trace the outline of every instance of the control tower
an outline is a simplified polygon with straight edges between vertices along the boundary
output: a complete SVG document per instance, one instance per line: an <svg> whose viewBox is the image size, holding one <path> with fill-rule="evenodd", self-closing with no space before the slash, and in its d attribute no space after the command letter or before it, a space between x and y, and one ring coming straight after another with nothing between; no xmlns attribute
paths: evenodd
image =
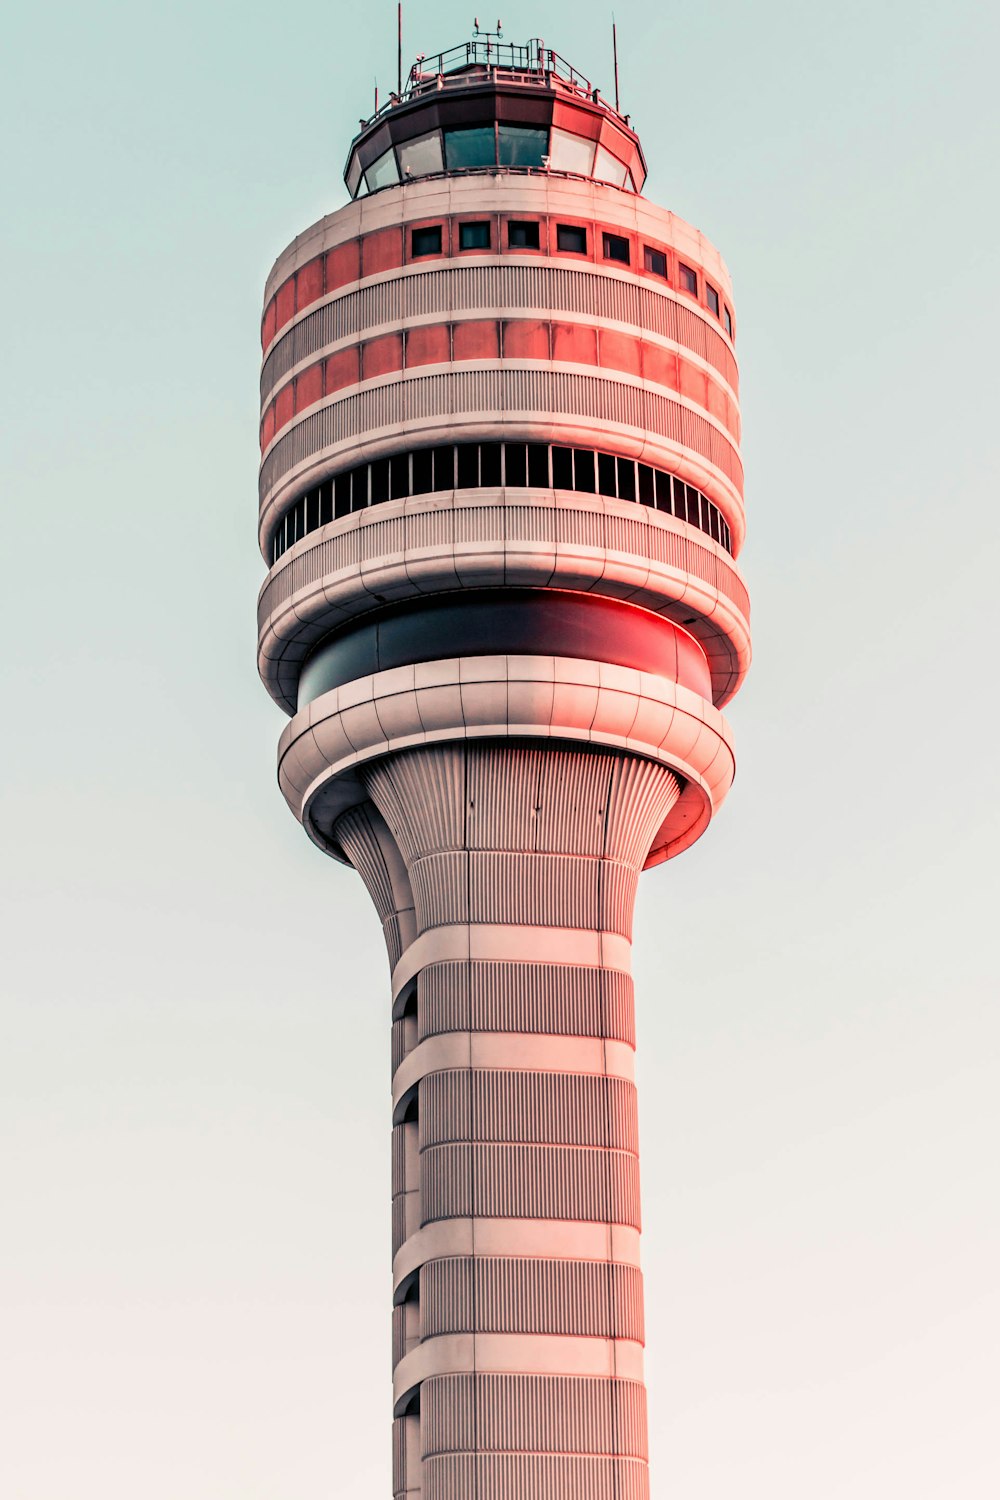
<svg viewBox="0 0 1000 1500"><path fill-rule="evenodd" d="M301 233L276 260L264 294L259 537L268 570L259 601L259 673L289 720L279 741L279 786L312 841L360 874L378 911L388 951L391 1001L394 1497L405 1500L647 1500L648 1486L631 932L638 874L684 851L707 827L734 778L730 730L719 709L738 690L749 663L748 595L735 561L744 537L734 306L728 271L702 233L642 196L646 160L630 120L541 40L513 46L489 37L417 61L406 83L352 140L344 173L351 202ZM670 878L660 888L669 922Z"/></svg>

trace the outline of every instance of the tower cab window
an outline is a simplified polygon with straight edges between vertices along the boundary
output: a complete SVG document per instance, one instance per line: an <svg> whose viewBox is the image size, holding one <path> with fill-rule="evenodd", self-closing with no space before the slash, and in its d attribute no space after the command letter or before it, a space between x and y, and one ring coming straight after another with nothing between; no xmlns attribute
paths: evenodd
<svg viewBox="0 0 1000 1500"><path fill-rule="evenodd" d="M442 251L442 230L440 225L415 228L411 231L411 254L415 257L429 255L440 255Z"/></svg>
<svg viewBox="0 0 1000 1500"><path fill-rule="evenodd" d="M708 284L706 284L706 299L709 308L717 318L720 316L720 300L718 291Z"/></svg>
<svg viewBox="0 0 1000 1500"><path fill-rule="evenodd" d="M647 245L644 249L644 264L647 271L664 279L668 279L667 260L666 254Z"/></svg>
<svg viewBox="0 0 1000 1500"><path fill-rule="evenodd" d="M679 278L682 289L696 296L698 288L697 272L692 268L683 263L679 263L678 268Z"/></svg>
<svg viewBox="0 0 1000 1500"><path fill-rule="evenodd" d="M604 232L603 237L603 258L627 265L630 263L630 253L628 238Z"/></svg>
<svg viewBox="0 0 1000 1500"><path fill-rule="evenodd" d="M491 244L490 225L488 221L462 223L459 227L459 250L489 249Z"/></svg>

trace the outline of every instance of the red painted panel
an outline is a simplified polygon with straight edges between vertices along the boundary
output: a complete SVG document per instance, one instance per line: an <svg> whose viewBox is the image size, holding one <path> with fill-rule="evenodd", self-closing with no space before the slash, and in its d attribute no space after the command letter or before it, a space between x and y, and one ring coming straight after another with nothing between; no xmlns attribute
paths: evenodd
<svg viewBox="0 0 1000 1500"><path fill-rule="evenodd" d="M601 115L579 108L556 97L553 106L552 122L555 127L588 139L596 140L600 135Z"/></svg>
<svg viewBox="0 0 1000 1500"><path fill-rule="evenodd" d="M261 446L262 452L274 436L275 428L275 415L274 404L272 401L266 409L264 413L261 432Z"/></svg>
<svg viewBox="0 0 1000 1500"><path fill-rule="evenodd" d="M295 395L295 410L298 412L320 400L323 394L323 363L319 362L306 369L297 377Z"/></svg>
<svg viewBox="0 0 1000 1500"><path fill-rule="evenodd" d="M688 361L681 359L680 364L680 389L682 394L704 406L708 405L707 390L707 377L705 373L692 365Z"/></svg>
<svg viewBox="0 0 1000 1500"><path fill-rule="evenodd" d="M326 287L329 292L358 279L360 268L360 243L356 238L335 247L326 254Z"/></svg>
<svg viewBox="0 0 1000 1500"><path fill-rule="evenodd" d="M300 310L319 299L324 294L324 257L319 256L302 266L297 273L296 286L296 307Z"/></svg>
<svg viewBox="0 0 1000 1500"><path fill-rule="evenodd" d="M276 325L279 330L287 324L294 314L295 308L295 280L292 276L279 288L276 297Z"/></svg>
<svg viewBox="0 0 1000 1500"><path fill-rule="evenodd" d="M597 336L594 328L583 325L553 323L552 357L556 360L593 365L597 365Z"/></svg>
<svg viewBox="0 0 1000 1500"><path fill-rule="evenodd" d="M476 360L483 359L494 360L499 357L499 324L493 320L473 320L465 322L456 323L453 328L453 359L458 360Z"/></svg>
<svg viewBox="0 0 1000 1500"><path fill-rule="evenodd" d="M265 353L275 335L276 327L276 300L272 298L265 311L262 326L262 347Z"/></svg>
<svg viewBox="0 0 1000 1500"><path fill-rule="evenodd" d="M400 267L403 263L403 230L398 227L390 227L366 235L361 239L362 262L362 275L366 276L375 274Z"/></svg>
<svg viewBox="0 0 1000 1500"><path fill-rule="evenodd" d="M359 376L359 348L355 346L329 356L326 361L325 388L328 395L347 386L357 383Z"/></svg>
<svg viewBox="0 0 1000 1500"><path fill-rule="evenodd" d="M641 364L640 341L633 336L614 331L601 329L599 333L600 365L636 375L641 374Z"/></svg>
<svg viewBox="0 0 1000 1500"><path fill-rule="evenodd" d="M528 320L510 320L503 325L503 357L514 359L550 359L550 342L549 325L546 321Z"/></svg>
<svg viewBox="0 0 1000 1500"><path fill-rule="evenodd" d="M676 354L657 345L644 341L642 345L642 368L643 378L674 390L679 389L678 358Z"/></svg>
<svg viewBox="0 0 1000 1500"><path fill-rule="evenodd" d="M293 384L289 383L279 391L275 401L275 428L279 430L290 421L294 413L294 397Z"/></svg>
<svg viewBox="0 0 1000 1500"><path fill-rule="evenodd" d="M451 358L451 343L450 330L448 324L435 324L415 327L409 330L406 335L406 350L405 359L407 367L439 363L447 363Z"/></svg>
<svg viewBox="0 0 1000 1500"><path fill-rule="evenodd" d="M392 333L370 340L362 346L362 378L367 379L402 370L403 360L402 333Z"/></svg>
<svg viewBox="0 0 1000 1500"><path fill-rule="evenodd" d="M707 390L707 401L708 409L712 415L725 424L727 417L727 402L725 394L715 381L709 377L706 382Z"/></svg>

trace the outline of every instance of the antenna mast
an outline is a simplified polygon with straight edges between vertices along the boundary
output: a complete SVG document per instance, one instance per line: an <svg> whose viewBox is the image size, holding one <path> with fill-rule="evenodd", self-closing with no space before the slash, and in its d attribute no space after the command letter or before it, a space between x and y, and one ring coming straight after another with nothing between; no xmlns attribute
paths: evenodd
<svg viewBox="0 0 1000 1500"><path fill-rule="evenodd" d="M612 27L613 40L614 81L615 97L615 106L616 112L620 114L619 87L618 53L617 44L617 30L614 15Z"/></svg>

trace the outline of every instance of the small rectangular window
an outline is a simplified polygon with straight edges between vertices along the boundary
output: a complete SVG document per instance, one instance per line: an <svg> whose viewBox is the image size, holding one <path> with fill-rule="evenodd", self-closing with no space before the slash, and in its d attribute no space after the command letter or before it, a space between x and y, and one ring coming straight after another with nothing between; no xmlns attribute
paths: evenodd
<svg viewBox="0 0 1000 1500"><path fill-rule="evenodd" d="M531 488L549 488L550 484L549 475L549 453L548 446L543 444L528 444L528 483Z"/></svg>
<svg viewBox="0 0 1000 1500"><path fill-rule="evenodd" d="M603 258L627 265L630 263L630 251L629 242L626 237L612 234L605 232L603 236Z"/></svg>
<svg viewBox="0 0 1000 1500"><path fill-rule="evenodd" d="M501 445L496 442L485 442L480 445L480 485L486 487L499 487L501 483Z"/></svg>
<svg viewBox="0 0 1000 1500"><path fill-rule="evenodd" d="M393 455L391 460L390 477L390 491L392 499L406 498L409 494L409 454Z"/></svg>
<svg viewBox="0 0 1000 1500"><path fill-rule="evenodd" d="M552 484L555 489L573 490L573 477L572 450L564 447L552 446Z"/></svg>
<svg viewBox="0 0 1000 1500"><path fill-rule="evenodd" d="M654 471L650 466L640 463L638 467L638 497L641 503L650 506L654 505L655 493L655 476Z"/></svg>
<svg viewBox="0 0 1000 1500"><path fill-rule="evenodd" d="M557 225L557 247L561 251L584 254L587 252L587 241L586 230L583 226L565 225Z"/></svg>
<svg viewBox="0 0 1000 1500"><path fill-rule="evenodd" d="M505 485L515 487L525 487L527 483L527 452L525 443L506 443L504 457L505 469Z"/></svg>
<svg viewBox="0 0 1000 1500"><path fill-rule="evenodd" d="M334 481L334 514L338 519L350 513L351 507L351 473L348 471L337 475Z"/></svg>
<svg viewBox="0 0 1000 1500"><path fill-rule="evenodd" d="M351 508L352 512L367 508L369 501L369 488L370 466L366 464L361 464L351 471Z"/></svg>
<svg viewBox="0 0 1000 1500"><path fill-rule="evenodd" d="M508 224L508 244L510 248L525 248L538 249L540 244L538 221L519 221L511 220Z"/></svg>
<svg viewBox="0 0 1000 1500"><path fill-rule="evenodd" d="M440 255L442 251L442 230L440 225L415 228L411 231L411 252L414 257L429 255Z"/></svg>
<svg viewBox="0 0 1000 1500"><path fill-rule="evenodd" d="M576 449L574 453L574 487L576 491L591 494L595 492L595 456L593 450L584 450Z"/></svg>
<svg viewBox="0 0 1000 1500"><path fill-rule="evenodd" d="M720 316L720 300L718 291L709 284L706 283L706 295L707 303L709 308L717 318Z"/></svg>
<svg viewBox="0 0 1000 1500"><path fill-rule="evenodd" d="M598 492L604 495L613 497L617 495L616 472L615 460L613 455L598 453Z"/></svg>
<svg viewBox="0 0 1000 1500"><path fill-rule="evenodd" d="M619 457L617 461L617 469L618 495L620 499L635 500L635 472L636 466L634 460Z"/></svg>
<svg viewBox="0 0 1000 1500"><path fill-rule="evenodd" d="M664 279L668 279L667 258L666 254L647 245L644 249L644 261L645 269Z"/></svg>
<svg viewBox="0 0 1000 1500"><path fill-rule="evenodd" d="M725 305L724 312L724 319L726 331L730 338L733 339L733 329L732 316L729 308Z"/></svg>
<svg viewBox="0 0 1000 1500"><path fill-rule="evenodd" d="M433 488L433 449L421 449L414 452L412 458L412 493L416 495L430 492Z"/></svg>
<svg viewBox="0 0 1000 1500"><path fill-rule="evenodd" d="M679 263L678 268L681 287L686 291L697 295L698 284L696 271L692 268L683 263Z"/></svg>
<svg viewBox="0 0 1000 1500"><path fill-rule="evenodd" d="M479 451L478 444L463 443L458 445L457 450L458 463L457 468L457 482L456 487L460 489L474 488L479 486Z"/></svg>
<svg viewBox="0 0 1000 1500"><path fill-rule="evenodd" d="M332 481L327 481L320 489L320 509L319 522L320 526L326 525L333 520L333 486Z"/></svg>
<svg viewBox="0 0 1000 1500"><path fill-rule="evenodd" d="M663 512L672 513L671 478L669 474L657 470L655 474L656 508Z"/></svg>
<svg viewBox="0 0 1000 1500"><path fill-rule="evenodd" d="M370 466L371 476L371 486L370 505L381 504L389 498L389 461L386 457L373 461Z"/></svg>
<svg viewBox="0 0 1000 1500"><path fill-rule="evenodd" d="M462 223L459 227L459 250L485 249L489 250L491 243L490 225L488 221Z"/></svg>
<svg viewBox="0 0 1000 1500"><path fill-rule="evenodd" d="M454 449L451 444L433 449L434 483L434 490L449 490L455 488Z"/></svg>

